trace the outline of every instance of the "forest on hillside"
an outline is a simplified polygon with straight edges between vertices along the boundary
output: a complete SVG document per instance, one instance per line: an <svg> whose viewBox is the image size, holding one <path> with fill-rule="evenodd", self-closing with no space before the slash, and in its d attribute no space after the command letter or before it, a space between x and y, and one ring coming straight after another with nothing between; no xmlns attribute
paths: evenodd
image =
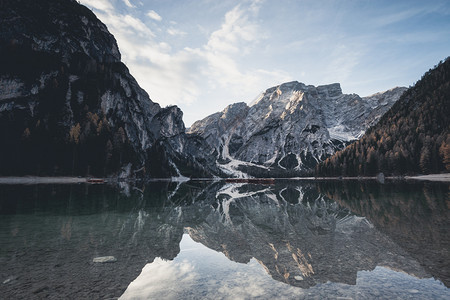
<svg viewBox="0 0 450 300"><path fill-rule="evenodd" d="M388 175L428 174L435 173L450 172L450 57L427 72L422 77L413 87L409 88L393 106L380 120L376 125L368 129L362 138L316 166L316 176L371 176L381 172Z"/></svg>

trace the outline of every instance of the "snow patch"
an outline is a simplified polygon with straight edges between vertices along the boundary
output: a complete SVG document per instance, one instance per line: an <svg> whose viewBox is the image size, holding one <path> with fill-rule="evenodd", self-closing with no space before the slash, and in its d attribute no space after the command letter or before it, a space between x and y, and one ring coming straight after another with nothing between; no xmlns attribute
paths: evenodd
<svg viewBox="0 0 450 300"><path fill-rule="evenodd" d="M250 192L239 192L239 188L247 184L245 183L229 183L224 186L217 192L216 197L217 199L220 195L224 195L228 196L232 199L237 199L245 197L251 197L254 195L262 193L268 194L270 193L270 189L268 188L264 188L266 189Z"/></svg>
<svg viewBox="0 0 450 300"><path fill-rule="evenodd" d="M182 183L183 182L177 181L175 181L177 184L175 189L173 189L175 190L171 192L169 196L168 194L168 198L170 201L177 192Z"/></svg>
<svg viewBox="0 0 450 300"><path fill-rule="evenodd" d="M279 202L276 196L276 195L271 192L267 191L265 195L266 195L266 197L274 201L274 203L278 206L279 206Z"/></svg>
<svg viewBox="0 0 450 300"><path fill-rule="evenodd" d="M356 134L358 135L354 135L347 129L346 129L344 125L340 124L338 124L333 127L327 128L330 138L345 141L349 141L353 140L358 139L358 137L361 133Z"/></svg>
<svg viewBox="0 0 450 300"><path fill-rule="evenodd" d="M230 205L234 202L234 199L232 198L224 201L222 201L222 208L223 212L222 217L225 224L232 224L231 218L229 212Z"/></svg>
<svg viewBox="0 0 450 300"><path fill-rule="evenodd" d="M177 176L175 177L171 177L171 181L178 182L185 182L190 180L190 178L183 176L180 172L175 163L174 163L170 160L169 159L169 164L174 168L177 174ZM177 187L178 189L178 186Z"/></svg>
<svg viewBox="0 0 450 300"><path fill-rule="evenodd" d="M223 144L222 157L230 161L226 164L221 164L217 163L217 166L224 172L239 178L247 178L251 177L247 174L243 172L238 170L239 166L249 166L261 168L265 169L269 169L268 167L261 165L254 164L254 163L237 160L232 157L229 153L229 143L231 138L231 134L226 137L226 139Z"/></svg>
<svg viewBox="0 0 450 300"><path fill-rule="evenodd" d="M276 151L272 158L269 158L271 159L265 161L264 164L264 165L269 166L273 164L274 163L275 163L278 153L278 151Z"/></svg>
<svg viewBox="0 0 450 300"><path fill-rule="evenodd" d="M336 232L344 233L346 234L350 234L353 232L354 228L362 228L362 226L367 226L367 228L374 228L374 225L369 222L365 217L361 217L353 215L347 215L347 216L341 219L337 220L336 225Z"/></svg>

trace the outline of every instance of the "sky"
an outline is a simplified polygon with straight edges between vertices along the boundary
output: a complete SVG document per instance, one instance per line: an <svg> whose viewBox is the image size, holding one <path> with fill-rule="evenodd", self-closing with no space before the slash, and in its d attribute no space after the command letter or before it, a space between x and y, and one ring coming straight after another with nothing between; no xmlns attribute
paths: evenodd
<svg viewBox="0 0 450 300"><path fill-rule="evenodd" d="M294 80L315 86L339 82L344 93L366 96L398 86L411 86L428 70L450 55L450 1L446 0L388 0L209 0L79 0L90 8L116 38L124 62L141 87L147 91L151 99L163 106L178 105L184 113L183 119L187 128L195 121L222 110L229 104L237 102L252 102L260 93L273 86Z"/></svg>

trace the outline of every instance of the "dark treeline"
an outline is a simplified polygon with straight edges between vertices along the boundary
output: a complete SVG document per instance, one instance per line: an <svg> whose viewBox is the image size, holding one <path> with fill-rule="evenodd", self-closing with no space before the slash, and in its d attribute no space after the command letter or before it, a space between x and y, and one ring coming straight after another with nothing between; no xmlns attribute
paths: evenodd
<svg viewBox="0 0 450 300"><path fill-rule="evenodd" d="M409 88L394 105L380 120L378 124L370 128L362 138L323 162L316 167L316 176L370 176L382 172L390 175L423 174L450 172L450 59L450 57L424 74L414 87Z"/></svg>

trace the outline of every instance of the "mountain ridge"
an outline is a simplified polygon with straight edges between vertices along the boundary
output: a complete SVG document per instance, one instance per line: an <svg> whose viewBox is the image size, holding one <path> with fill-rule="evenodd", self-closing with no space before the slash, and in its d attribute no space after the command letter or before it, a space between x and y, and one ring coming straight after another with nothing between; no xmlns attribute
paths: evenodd
<svg viewBox="0 0 450 300"><path fill-rule="evenodd" d="M450 171L450 60L449 57L424 74L414 86L409 88L375 126L371 127L359 141L320 164L316 169L316 176L339 176L343 175L356 176L372 176L380 172L394 175L439 173Z"/></svg>
<svg viewBox="0 0 450 300"><path fill-rule="evenodd" d="M296 81L292 81L272 87L263 92L249 105L243 102L231 104L222 111L195 122L189 129L188 134L203 137L212 148L216 149L218 166L226 173L242 177L251 176L300 176L312 170L316 163L342 149L352 141L358 139L367 128L375 123L399 97L406 88L397 87L374 95L362 98L355 94L343 94L339 83L318 86L308 85Z"/></svg>
<svg viewBox="0 0 450 300"><path fill-rule="evenodd" d="M450 165L450 141L448 136L436 134L436 130L448 127L448 104L435 103L443 110L437 111L415 100L415 93L427 99L438 93L446 93L446 86L427 84L427 93L412 89L400 104L394 104L407 88L397 87L365 97L354 94L344 94L339 83L315 86L293 81L270 87L249 104L242 102L231 104L223 110L196 122L187 130L182 120L183 112L176 106L162 107L151 99L139 85L123 63L116 40L92 11L73 0L43 0L37 4L27 0L5 0L0 3L0 65L0 140L5 142L0 151L0 175L79 175L168 178L175 177L292 177L312 175L317 165L362 137L375 132L391 107L405 110L410 101L412 109L431 112L417 115L421 123L396 116L401 128L415 128L421 132L404 143L394 129L384 128L384 132L377 132L371 142L372 150L360 147L361 157L347 159L322 174L345 175L374 175L375 170L383 170L391 174L408 174L442 172ZM380 159L381 154L374 154L375 145L382 136L394 148L388 156ZM439 75L446 85L447 72ZM407 161L410 156L415 167L408 167ZM432 75L431 69L418 83ZM387 163L396 167L397 172L386 167ZM348 173L349 160L353 161Z"/></svg>

